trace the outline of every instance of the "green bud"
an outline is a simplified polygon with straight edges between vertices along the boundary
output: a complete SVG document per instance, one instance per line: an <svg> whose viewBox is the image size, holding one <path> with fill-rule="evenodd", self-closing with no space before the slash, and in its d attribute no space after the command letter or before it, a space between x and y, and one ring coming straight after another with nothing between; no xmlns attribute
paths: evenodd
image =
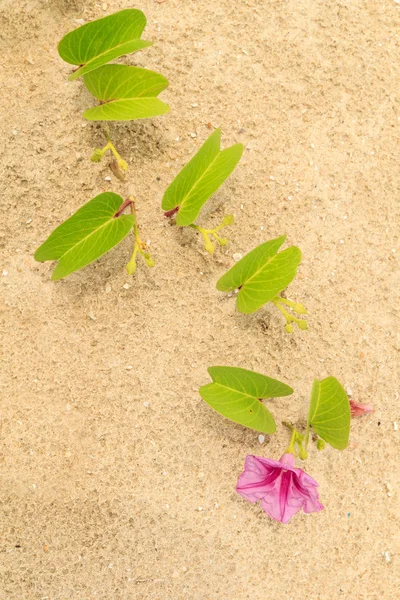
<svg viewBox="0 0 400 600"><path fill-rule="evenodd" d="M301 320L297 322L298 327L302 330L308 330L308 325L306 321L305 320Z"/></svg>
<svg viewBox="0 0 400 600"><path fill-rule="evenodd" d="M99 162L102 160L103 154L102 150L98 149L95 149L90 159L93 162Z"/></svg>
<svg viewBox="0 0 400 600"><path fill-rule="evenodd" d="M326 447L326 444L324 440L320 439L318 439L317 442L317 450L321 451L322 450Z"/></svg>
<svg viewBox="0 0 400 600"><path fill-rule="evenodd" d="M137 265L136 264L136 260L132 259L126 266L126 268L129 275L133 275L135 273Z"/></svg>
<svg viewBox="0 0 400 600"><path fill-rule="evenodd" d="M118 167L123 171L128 171L128 164L125 160L121 159L119 159L118 162Z"/></svg>
<svg viewBox="0 0 400 600"><path fill-rule="evenodd" d="M215 247L214 245L208 237L206 240L205 238L205 249L208 253L213 254L215 249Z"/></svg>
<svg viewBox="0 0 400 600"><path fill-rule="evenodd" d="M307 314L307 309L300 303L295 303L292 307L294 311L295 311L299 314Z"/></svg>
<svg viewBox="0 0 400 600"><path fill-rule="evenodd" d="M228 239L226 238L222 238L215 236L218 243L222 246L226 246L228 243Z"/></svg>
<svg viewBox="0 0 400 600"><path fill-rule="evenodd" d="M290 334L291 333L293 332L293 325L289 323L288 322L285 326L285 331Z"/></svg>
<svg viewBox="0 0 400 600"><path fill-rule="evenodd" d="M306 450L301 446L300 445L299 452L299 456L301 460L306 460L308 458L308 454Z"/></svg>
<svg viewBox="0 0 400 600"><path fill-rule="evenodd" d="M223 219L223 220L221 224L223 227L232 225L234 222L234 216L232 215L226 215Z"/></svg>
<svg viewBox="0 0 400 600"><path fill-rule="evenodd" d="M149 254L145 254L144 257L145 261L147 265L147 266L151 268L155 266L155 262L151 257Z"/></svg>

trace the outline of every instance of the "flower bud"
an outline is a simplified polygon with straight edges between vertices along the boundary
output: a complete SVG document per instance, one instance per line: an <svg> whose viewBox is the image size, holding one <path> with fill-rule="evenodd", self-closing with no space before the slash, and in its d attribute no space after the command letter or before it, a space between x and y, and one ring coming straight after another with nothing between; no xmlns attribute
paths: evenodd
<svg viewBox="0 0 400 600"><path fill-rule="evenodd" d="M209 238L208 237L205 241L205 249L208 253L213 254L215 249L215 247L213 243L211 242Z"/></svg>
<svg viewBox="0 0 400 600"><path fill-rule="evenodd" d="M137 265L135 260L131 260L126 266L127 271L129 275L133 275L135 273Z"/></svg>
<svg viewBox="0 0 400 600"><path fill-rule="evenodd" d="M307 309L300 303L295 303L292 307L294 311L295 311L299 314L307 314Z"/></svg>
<svg viewBox="0 0 400 600"><path fill-rule="evenodd" d="M125 160L120 158L118 161L118 165L121 170L124 171L128 171L128 164Z"/></svg>
<svg viewBox="0 0 400 600"><path fill-rule="evenodd" d="M102 150L98 149L95 149L90 159L93 162L99 162L102 160L103 154Z"/></svg>
<svg viewBox="0 0 400 600"><path fill-rule="evenodd" d="M232 215L226 215L223 219L223 220L221 224L223 227L232 225L234 222L234 216Z"/></svg>
<svg viewBox="0 0 400 600"><path fill-rule="evenodd" d="M305 320L301 320L297 322L298 327L302 330L308 330L308 325L306 321Z"/></svg>
<svg viewBox="0 0 400 600"><path fill-rule="evenodd" d="M149 254L145 254L144 256L147 266L151 268L155 266L155 262L151 257Z"/></svg>

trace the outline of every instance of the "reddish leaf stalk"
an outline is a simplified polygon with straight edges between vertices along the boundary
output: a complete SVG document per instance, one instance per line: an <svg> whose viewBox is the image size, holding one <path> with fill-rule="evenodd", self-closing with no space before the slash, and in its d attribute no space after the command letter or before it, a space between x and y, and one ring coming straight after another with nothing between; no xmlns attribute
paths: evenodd
<svg viewBox="0 0 400 600"><path fill-rule="evenodd" d="M116 218L120 216L126 208L132 204L133 204L132 200L129 198L127 198L123 203L118 210L114 215L114 218Z"/></svg>
<svg viewBox="0 0 400 600"><path fill-rule="evenodd" d="M178 206L168 211L164 212L164 216L167 217L171 217L178 212L180 207Z"/></svg>

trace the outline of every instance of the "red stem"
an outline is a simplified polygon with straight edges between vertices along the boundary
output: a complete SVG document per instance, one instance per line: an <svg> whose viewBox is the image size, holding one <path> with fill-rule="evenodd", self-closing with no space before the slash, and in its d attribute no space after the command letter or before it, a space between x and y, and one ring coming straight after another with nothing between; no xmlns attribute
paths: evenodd
<svg viewBox="0 0 400 600"><path fill-rule="evenodd" d="M178 212L180 207L178 206L168 211L164 212L164 216L167 217L171 217L176 213Z"/></svg>
<svg viewBox="0 0 400 600"><path fill-rule="evenodd" d="M116 218L120 216L125 209L133 203L131 199L129 198L127 198L123 203L118 210L114 215L114 218Z"/></svg>

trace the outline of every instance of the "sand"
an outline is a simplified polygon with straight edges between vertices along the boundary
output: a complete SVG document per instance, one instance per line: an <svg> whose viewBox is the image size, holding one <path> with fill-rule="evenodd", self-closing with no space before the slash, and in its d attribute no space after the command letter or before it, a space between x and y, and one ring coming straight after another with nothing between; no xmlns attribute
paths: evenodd
<svg viewBox="0 0 400 600"><path fill-rule="evenodd" d="M69 0L1 0L2 206L0 284L2 303L2 357L0 429L0 600L359 600L394 600L400 596L399 485L399 327L400 185L399 158L400 4L392 0L221 0L109 1ZM144 36L156 45L122 61L160 71L171 83L161 96L172 108L163 118L110 126L113 140L130 165L129 179L123 184L113 177L107 162L90 163L91 150L105 143L100 124L84 122L80 114L95 103L80 81L67 82L70 67L57 56L57 42L82 19L88 21L132 5L143 10L149 21ZM353 421L349 448L343 452L313 449L304 468L319 482L324 511L314 515L299 514L286 526L276 523L233 491L247 453L279 458L289 440L281 420L303 423L313 378L336 376L358 401L374 404L375 414ZM36 264L32 254L55 227L96 194L107 190L136 195L140 227L157 263L151 271L141 262L133 279L124 270L132 249L129 239L92 265L58 283L50 282L52 263ZM203 211L199 223L217 224L225 213L236 213L228 248L207 256L195 231L171 227L159 208L164 189L210 134L209 125L222 128L224 147L241 140L247 147L238 168ZM286 334L278 311L268 306L248 317L235 311L234 299L216 291L215 284L237 252L243 254L264 241L283 234L303 251L302 265L287 295L307 304L310 330ZM279 424L277 433L260 444L257 432L234 425L213 412L199 397L198 387L210 381L206 367L217 364L240 366L281 379L295 388L294 395L269 404Z"/></svg>

